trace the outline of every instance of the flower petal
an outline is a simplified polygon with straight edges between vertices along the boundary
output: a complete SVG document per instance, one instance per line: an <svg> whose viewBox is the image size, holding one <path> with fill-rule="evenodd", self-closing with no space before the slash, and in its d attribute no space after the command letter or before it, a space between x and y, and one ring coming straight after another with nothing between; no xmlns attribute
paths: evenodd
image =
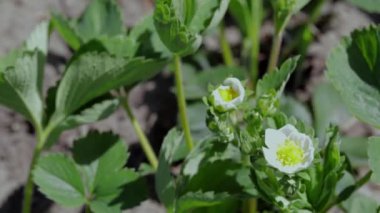
<svg viewBox="0 0 380 213"><path fill-rule="evenodd" d="M269 165L272 165L270 166L277 168L278 170L280 166L281 167L280 163L277 159L277 157L275 151L270 149L264 148L263 147L263 151L264 157Z"/></svg>
<svg viewBox="0 0 380 213"><path fill-rule="evenodd" d="M274 148L275 149L286 140L287 137L281 131L273 129L266 129L265 132L265 142L266 146L270 149Z"/></svg>
<svg viewBox="0 0 380 213"><path fill-rule="evenodd" d="M297 133L295 134L299 133L297 129L292 125L290 124L288 124L279 129L279 131L280 131L287 136L291 135L293 133Z"/></svg>

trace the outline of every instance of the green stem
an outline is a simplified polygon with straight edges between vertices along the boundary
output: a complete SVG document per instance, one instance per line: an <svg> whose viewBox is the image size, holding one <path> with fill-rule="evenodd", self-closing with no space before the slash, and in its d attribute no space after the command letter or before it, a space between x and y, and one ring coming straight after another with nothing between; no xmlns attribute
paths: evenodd
<svg viewBox="0 0 380 213"><path fill-rule="evenodd" d="M226 37L225 32L224 24L222 22L220 25L220 45L222 50L224 62L225 62L225 65L229 66L233 66L235 65L233 56L231 48Z"/></svg>
<svg viewBox="0 0 380 213"><path fill-rule="evenodd" d="M90 205L88 204L86 204L85 207L85 213L91 213Z"/></svg>
<svg viewBox="0 0 380 213"><path fill-rule="evenodd" d="M180 56L176 55L175 54L174 59L175 71L174 69L176 87L177 91L177 100L179 111L181 124L184 131L185 139L188 148L190 151L193 147L193 143L192 139L188 120L187 115L186 104L184 91L183 84L183 80L181 66L181 60Z"/></svg>
<svg viewBox="0 0 380 213"><path fill-rule="evenodd" d="M283 30L278 30L280 31L276 32L273 38L272 48L271 50L270 57L268 65L267 72L273 72L277 66L281 46L282 42L283 34Z"/></svg>
<svg viewBox="0 0 380 213"><path fill-rule="evenodd" d="M260 41L260 31L262 20L263 9L263 5L262 0L251 0L251 3L252 7L250 16L251 18L251 22L247 22L252 24L252 26L247 26L248 33L251 43L251 54L250 52L251 60L251 76L250 74L252 86L253 85L257 82L256 81L258 76L259 64Z"/></svg>
<svg viewBox="0 0 380 213"><path fill-rule="evenodd" d="M244 212L247 213L256 213L257 211L257 199L253 198L249 199L244 201Z"/></svg>
<svg viewBox="0 0 380 213"><path fill-rule="evenodd" d="M27 180L24 189L24 196L22 208L22 213L30 213L31 211L31 207L33 195L33 190L34 186L33 179L33 175L32 173L37 163L41 153L44 145L47 138L41 128L37 128L37 144L35 148L33 153L33 157L31 162Z"/></svg>
<svg viewBox="0 0 380 213"><path fill-rule="evenodd" d="M155 170L158 168L158 160L156 155L154 151L142 129L140 124L134 115L131 108L129 104L127 94L123 99L123 106L129 117L140 142L140 144L148 160L152 166Z"/></svg>

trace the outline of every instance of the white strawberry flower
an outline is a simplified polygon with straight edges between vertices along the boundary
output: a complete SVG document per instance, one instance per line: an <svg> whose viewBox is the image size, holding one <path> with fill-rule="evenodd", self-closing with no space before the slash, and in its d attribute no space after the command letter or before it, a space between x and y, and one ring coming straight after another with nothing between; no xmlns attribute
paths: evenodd
<svg viewBox="0 0 380 213"><path fill-rule="evenodd" d="M230 77L225 80L223 84L213 91L211 95L212 100L211 98L213 104L216 109L223 112L238 108L236 107L243 102L245 95L245 90L239 79Z"/></svg>
<svg viewBox="0 0 380 213"><path fill-rule="evenodd" d="M263 150L264 156L268 164L282 172L288 174L293 174L299 171L307 168L311 165L314 158L314 148L313 143L310 137L304 134L299 132L293 125L288 124L278 130L274 129L266 129L265 134L265 144L266 146Z"/></svg>

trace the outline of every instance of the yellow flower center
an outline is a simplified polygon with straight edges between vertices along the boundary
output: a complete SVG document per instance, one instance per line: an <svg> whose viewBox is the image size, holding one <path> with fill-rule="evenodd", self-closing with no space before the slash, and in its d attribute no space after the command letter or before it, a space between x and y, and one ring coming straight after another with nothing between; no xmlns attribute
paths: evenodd
<svg viewBox="0 0 380 213"><path fill-rule="evenodd" d="M293 140L287 139L283 145L280 145L277 151L277 159L280 161L283 166L293 166L302 162L304 158L304 152L302 148L295 142Z"/></svg>
<svg viewBox="0 0 380 213"><path fill-rule="evenodd" d="M229 102L238 97L240 95L231 87L226 88L228 89L220 89L218 90L221 97L225 102Z"/></svg>

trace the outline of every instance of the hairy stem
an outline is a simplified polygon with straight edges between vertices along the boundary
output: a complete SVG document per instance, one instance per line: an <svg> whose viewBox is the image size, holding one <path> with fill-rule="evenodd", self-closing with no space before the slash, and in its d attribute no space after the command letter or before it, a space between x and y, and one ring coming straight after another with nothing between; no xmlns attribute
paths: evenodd
<svg viewBox="0 0 380 213"><path fill-rule="evenodd" d="M180 115L180 119L184 133L185 137L185 140L188 148L190 151L193 147L193 143L191 135L190 128L187 115L186 104L184 91L183 84L183 80L181 66L181 60L180 56L176 55L175 54L174 59L175 71L174 69L176 87L177 91L177 102L179 110Z"/></svg>
<svg viewBox="0 0 380 213"><path fill-rule="evenodd" d="M220 44L222 51L224 61L226 66L234 66L235 64L231 48L226 37L225 33L225 29L223 23L221 23L220 26L220 32L219 30L220 36Z"/></svg>
<svg viewBox="0 0 380 213"><path fill-rule="evenodd" d="M123 97L123 106L127 114L130 119L134 129L139 139L140 144L146 156L152 167L156 170L158 166L158 160L156 155L149 141L143 131L140 124L134 115L131 108L129 104L127 95L125 93L125 97Z"/></svg>
<svg viewBox="0 0 380 213"><path fill-rule="evenodd" d="M259 68L259 63L260 41L260 31L262 20L263 11L262 0L251 0L252 9L251 10L251 22L252 26L247 26L248 33L251 43L251 52L250 54L251 58L250 73L251 81L252 85L255 85L258 76Z"/></svg>
<svg viewBox="0 0 380 213"><path fill-rule="evenodd" d="M31 162L27 180L24 187L24 197L22 207L22 213L30 213L31 211L31 206L32 202L34 185L33 180L33 171L37 163L41 153L47 137L45 137L45 135L41 128L37 128L37 144L34 150L32 160Z"/></svg>
<svg viewBox="0 0 380 213"><path fill-rule="evenodd" d="M268 65L267 72L273 72L277 66L281 46L283 37L283 30L279 30L281 31L276 32L273 38L272 48L271 50L270 57Z"/></svg>

